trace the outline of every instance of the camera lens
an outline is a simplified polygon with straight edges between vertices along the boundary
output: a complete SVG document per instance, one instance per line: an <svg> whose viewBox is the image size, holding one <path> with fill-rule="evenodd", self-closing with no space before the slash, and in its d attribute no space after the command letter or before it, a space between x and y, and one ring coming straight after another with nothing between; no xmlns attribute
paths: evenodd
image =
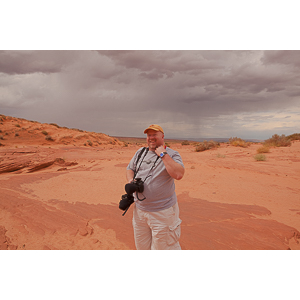
<svg viewBox="0 0 300 300"><path fill-rule="evenodd" d="M125 190L127 194L132 194L137 191L137 187L135 183L129 183L125 185Z"/></svg>

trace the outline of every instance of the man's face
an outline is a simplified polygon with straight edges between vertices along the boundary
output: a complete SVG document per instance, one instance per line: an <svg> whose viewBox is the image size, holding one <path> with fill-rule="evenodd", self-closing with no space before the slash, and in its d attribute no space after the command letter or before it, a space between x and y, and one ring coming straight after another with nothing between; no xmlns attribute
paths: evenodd
<svg viewBox="0 0 300 300"><path fill-rule="evenodd" d="M148 130L147 133L147 141L149 148L149 150L153 151L158 147L164 145L164 135L162 132L153 130Z"/></svg>

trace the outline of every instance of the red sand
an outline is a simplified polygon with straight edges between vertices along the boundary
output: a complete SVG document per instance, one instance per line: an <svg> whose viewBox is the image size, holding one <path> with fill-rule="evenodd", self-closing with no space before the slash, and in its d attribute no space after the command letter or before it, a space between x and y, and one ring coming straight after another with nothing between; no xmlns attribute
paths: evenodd
<svg viewBox="0 0 300 300"><path fill-rule="evenodd" d="M121 195L125 193L124 186L126 182L125 171L127 164L140 145L131 144L125 147L124 143L105 135L62 128L56 126L0 116L0 144L0 199L0 249L135 249L131 224L132 207L123 218L118 206ZM182 249L300 249L300 190L299 186L300 170L300 141L294 141L291 147L271 148L271 152L266 154L267 161L257 162L253 157L260 144L253 144L247 148L234 147L223 143L219 149L196 153L193 145L171 144L171 148L177 150L182 156L186 169L184 179L176 182L176 186L182 222L182 232L181 243ZM53 137L54 141L46 141L43 130Z"/></svg>

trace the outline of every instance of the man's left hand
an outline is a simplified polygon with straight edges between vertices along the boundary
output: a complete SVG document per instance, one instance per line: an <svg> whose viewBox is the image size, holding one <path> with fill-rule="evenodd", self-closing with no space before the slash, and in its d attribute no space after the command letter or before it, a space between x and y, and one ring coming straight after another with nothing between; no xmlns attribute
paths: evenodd
<svg viewBox="0 0 300 300"><path fill-rule="evenodd" d="M161 153L165 151L166 147L167 146L160 145L162 146L157 147L155 151L155 152L159 157Z"/></svg>

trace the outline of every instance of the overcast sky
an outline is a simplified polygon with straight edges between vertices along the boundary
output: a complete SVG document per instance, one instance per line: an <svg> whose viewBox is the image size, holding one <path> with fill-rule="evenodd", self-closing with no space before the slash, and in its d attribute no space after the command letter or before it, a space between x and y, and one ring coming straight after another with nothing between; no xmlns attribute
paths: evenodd
<svg viewBox="0 0 300 300"><path fill-rule="evenodd" d="M231 137L266 139L276 133L288 135L300 131L300 51L114 51L18 51L0 51L0 113L7 115L91 131L101 132L114 136L131 136L144 137L143 130L152 123L160 124L164 129L166 138Z"/></svg>

